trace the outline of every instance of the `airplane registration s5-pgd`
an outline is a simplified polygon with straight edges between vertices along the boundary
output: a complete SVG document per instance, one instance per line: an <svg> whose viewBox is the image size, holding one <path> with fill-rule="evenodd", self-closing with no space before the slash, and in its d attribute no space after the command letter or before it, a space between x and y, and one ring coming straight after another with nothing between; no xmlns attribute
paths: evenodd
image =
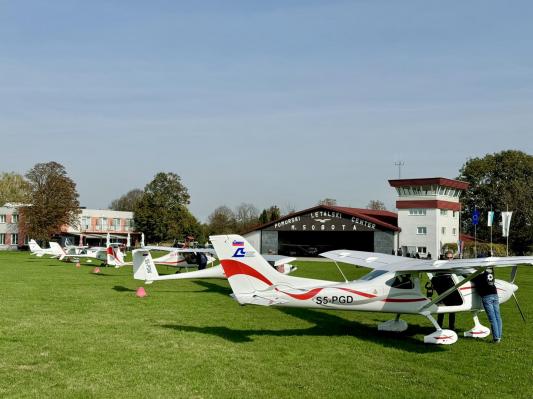
<svg viewBox="0 0 533 399"><path fill-rule="evenodd" d="M242 237L237 235L221 235L209 237L236 299L240 304L349 310L391 313L396 314L395 319L379 324L378 330L400 332L407 330L407 323L399 318L401 314L419 314L429 319L437 331L424 337L424 342L438 344L454 344L458 338L454 331L442 329L431 314L468 311L473 313L474 327L465 333L464 336L482 338L490 334L490 329L481 325L477 316L482 309L481 299L477 294L471 280L489 268L533 263L533 257L486 258L455 260L423 260L376 253L342 250L326 252L321 255L327 258L372 269L370 273L355 281L336 282L291 276L279 273ZM450 287L439 293L434 300L422 294L420 279L422 273L427 273L430 278L436 274L451 276ZM509 300L518 288L514 283L515 269L512 282L495 280L500 302ZM451 306L442 305L442 301L452 294L459 292L459 299Z"/></svg>

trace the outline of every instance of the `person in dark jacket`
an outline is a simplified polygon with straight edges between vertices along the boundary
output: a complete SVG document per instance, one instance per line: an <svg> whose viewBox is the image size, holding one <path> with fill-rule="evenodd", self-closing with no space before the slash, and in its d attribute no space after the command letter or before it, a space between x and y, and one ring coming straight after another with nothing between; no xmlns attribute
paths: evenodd
<svg viewBox="0 0 533 399"><path fill-rule="evenodd" d="M484 272L479 275L472 280L475 286L476 291L480 296L485 310L492 328L493 342L498 343L502 340L502 322L499 305L499 300L495 283L495 279L493 270L489 268Z"/></svg>
<svg viewBox="0 0 533 399"><path fill-rule="evenodd" d="M197 260L198 268L198 270L202 270L206 268L207 264L207 258L205 254L201 252L198 252L196 256Z"/></svg>
<svg viewBox="0 0 533 399"><path fill-rule="evenodd" d="M451 274L447 273L436 274L432 279L431 282L433 288L439 296L455 285ZM446 306L457 306L462 305L463 301L461 296L457 290L456 290L442 300L438 305L442 304ZM449 329L454 330L455 328L455 313L448 313L449 319ZM437 321L440 326L443 327L444 317L445 313L439 313Z"/></svg>

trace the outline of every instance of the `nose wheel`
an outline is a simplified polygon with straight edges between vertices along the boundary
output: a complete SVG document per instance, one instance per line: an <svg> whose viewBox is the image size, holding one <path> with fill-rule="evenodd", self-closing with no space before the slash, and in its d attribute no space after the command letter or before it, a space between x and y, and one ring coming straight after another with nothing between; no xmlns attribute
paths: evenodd
<svg viewBox="0 0 533 399"><path fill-rule="evenodd" d="M479 322L478 313L479 312L475 311L473 317L474 323L474 327L468 331L464 332L464 336L466 337L477 338L483 338L487 337L490 333L490 329L484 326Z"/></svg>

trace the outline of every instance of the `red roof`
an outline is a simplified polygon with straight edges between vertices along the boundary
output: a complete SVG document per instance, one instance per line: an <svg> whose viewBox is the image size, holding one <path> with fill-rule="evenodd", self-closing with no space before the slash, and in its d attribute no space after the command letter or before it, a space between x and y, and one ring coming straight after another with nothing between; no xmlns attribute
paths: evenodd
<svg viewBox="0 0 533 399"><path fill-rule="evenodd" d="M320 205L310 208L287 215L286 215L281 218L256 227L244 233L244 234L267 227L287 218L293 217L318 210L323 209L335 212L338 212L363 219L389 230L400 231L397 225L397 214L393 212L385 210L376 210L360 208L343 207L323 205Z"/></svg>
<svg viewBox="0 0 533 399"><path fill-rule="evenodd" d="M439 177L435 178L425 178L403 179L397 179L389 180L389 184L393 187L418 186L430 185L435 184L442 186L447 187L464 190L468 189L469 183L462 181L450 179Z"/></svg>

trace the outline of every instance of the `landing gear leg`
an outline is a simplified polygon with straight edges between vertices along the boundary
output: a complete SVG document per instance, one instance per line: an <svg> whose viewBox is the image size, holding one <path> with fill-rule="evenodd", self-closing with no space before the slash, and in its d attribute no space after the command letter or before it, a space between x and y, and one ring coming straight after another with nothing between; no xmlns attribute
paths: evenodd
<svg viewBox="0 0 533 399"><path fill-rule="evenodd" d="M402 332L406 330L407 330L408 326L406 322L404 320L400 320L400 314L397 314L395 319L393 320L389 320L378 325L378 330L380 331L397 332Z"/></svg>
<svg viewBox="0 0 533 399"><path fill-rule="evenodd" d="M425 316L431 321L431 323L435 326L436 330L435 332L424 337L424 343L439 344L447 345L452 344L456 342L458 338L457 334L451 330L442 329L437 322L429 312L425 312L421 314Z"/></svg>
<svg viewBox="0 0 533 399"><path fill-rule="evenodd" d="M479 311L474 311L473 314L474 326L471 330L464 332L464 336L466 337L479 338L483 338L487 337L490 333L490 329L482 325L479 321L478 315Z"/></svg>

